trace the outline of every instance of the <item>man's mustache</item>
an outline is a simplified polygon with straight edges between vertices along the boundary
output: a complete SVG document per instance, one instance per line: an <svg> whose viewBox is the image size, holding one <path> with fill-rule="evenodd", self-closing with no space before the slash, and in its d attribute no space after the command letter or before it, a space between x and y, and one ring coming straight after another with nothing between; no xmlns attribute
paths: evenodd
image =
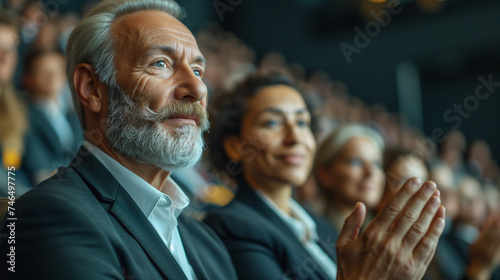
<svg viewBox="0 0 500 280"><path fill-rule="evenodd" d="M198 120L198 125L203 130L208 130L209 126L208 115L207 111L199 102L193 103L187 100L182 99L169 103L165 106L155 112L148 108L147 107L145 118L146 120L154 122L163 122L172 117L173 116L182 115L195 116Z"/></svg>

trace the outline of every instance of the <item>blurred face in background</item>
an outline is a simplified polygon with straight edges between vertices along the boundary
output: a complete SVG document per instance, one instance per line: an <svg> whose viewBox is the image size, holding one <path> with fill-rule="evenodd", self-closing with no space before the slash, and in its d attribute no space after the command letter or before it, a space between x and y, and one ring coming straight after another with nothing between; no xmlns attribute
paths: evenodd
<svg viewBox="0 0 500 280"><path fill-rule="evenodd" d="M65 65L65 59L60 53L48 53L36 58L31 64L30 69L27 74L27 86L32 95L36 98L41 98L56 99L66 82Z"/></svg>
<svg viewBox="0 0 500 280"><path fill-rule="evenodd" d="M466 177L461 180L458 187L459 213L457 220L460 222L471 225L477 228L481 227L486 218L487 213L486 202L481 186L480 182L472 177Z"/></svg>
<svg viewBox="0 0 500 280"><path fill-rule="evenodd" d="M454 184L453 170L447 166L439 166L432 169L430 175L430 179L436 183L437 187L441 194L440 198L442 202L446 209L446 214L453 220L458 216L459 212L459 203L457 193L457 188Z"/></svg>
<svg viewBox="0 0 500 280"><path fill-rule="evenodd" d="M380 200L383 192L385 178L382 167L383 156L381 151L374 141L369 138L361 136L357 136L349 139L344 145L332 163L321 172L324 175L318 176L322 186L331 194L329 200L333 200L337 207L345 207L351 209L358 202L363 202L370 209L374 208Z"/></svg>
<svg viewBox="0 0 500 280"><path fill-rule="evenodd" d="M428 178L429 176L427 168L423 160L420 158L410 154L399 156L394 162L387 167L386 174L386 187L384 192L383 197L377 209L378 210L382 209L385 205L390 199L403 185L409 178L416 177L420 178L424 183Z"/></svg>
<svg viewBox="0 0 500 280"><path fill-rule="evenodd" d="M254 182L260 186L279 185L290 185L295 186L302 185L306 180L311 170L316 144L311 128L311 115L300 93L293 88L285 85L275 85L262 88L251 98L246 102L246 112L243 118L241 132L237 142L239 154L238 160L242 165L244 177L250 182Z"/></svg>
<svg viewBox="0 0 500 280"><path fill-rule="evenodd" d="M10 81L12 78L16 67L17 61L17 49L19 41L19 37L15 29L9 26L4 25L0 25L0 83L4 83Z"/></svg>
<svg viewBox="0 0 500 280"><path fill-rule="evenodd" d="M387 186L386 193L391 197L399 190L408 179L412 177L416 177L420 178L423 182L427 180L429 176L426 166L423 160L415 156L411 155L405 155L399 157L388 167L386 171L387 179Z"/></svg>

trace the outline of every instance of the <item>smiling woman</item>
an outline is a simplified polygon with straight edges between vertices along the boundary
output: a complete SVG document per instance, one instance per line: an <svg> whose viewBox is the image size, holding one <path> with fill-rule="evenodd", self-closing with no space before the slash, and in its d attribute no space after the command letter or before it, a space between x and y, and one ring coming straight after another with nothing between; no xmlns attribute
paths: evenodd
<svg viewBox="0 0 500 280"><path fill-rule="evenodd" d="M325 221L307 212L291 198L293 188L303 184L311 171L316 145L311 126L311 114L302 95L287 78L277 75L256 74L249 77L233 91L214 100L213 128L210 134L210 142L212 161L218 169L223 170L236 162L241 171L232 174L237 178L239 188L234 200L226 207L209 214L205 220L219 235L225 243L231 255L240 279L280 279L289 277L303 279L336 279L336 270L334 246L329 235L334 229Z"/></svg>

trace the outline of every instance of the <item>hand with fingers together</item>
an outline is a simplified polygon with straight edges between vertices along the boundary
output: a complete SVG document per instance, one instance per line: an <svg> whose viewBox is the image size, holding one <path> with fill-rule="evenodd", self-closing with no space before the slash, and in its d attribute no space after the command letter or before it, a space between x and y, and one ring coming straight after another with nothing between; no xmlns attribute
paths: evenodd
<svg viewBox="0 0 500 280"><path fill-rule="evenodd" d="M425 272L435 252L438 241L444 227L445 208L441 206L440 195L435 183L429 181L421 185L421 181L417 178L411 178L403 186L391 199L372 222L368 225L364 232L360 234L360 229L366 216L366 209L363 203L358 203L350 216L346 219L337 241L338 271L337 279L341 280L360 279L421 279Z"/></svg>
<svg viewBox="0 0 500 280"><path fill-rule="evenodd" d="M468 279L483 280L491 279L490 278L493 272L500 264L500 215L496 215L489 218L482 229L479 237L470 247L470 260L467 266L466 275Z"/></svg>

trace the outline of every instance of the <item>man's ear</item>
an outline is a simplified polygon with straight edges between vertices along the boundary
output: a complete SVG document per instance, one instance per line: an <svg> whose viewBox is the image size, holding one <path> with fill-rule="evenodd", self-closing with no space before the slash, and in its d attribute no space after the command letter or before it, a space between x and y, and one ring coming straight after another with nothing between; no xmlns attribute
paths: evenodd
<svg viewBox="0 0 500 280"><path fill-rule="evenodd" d="M242 160L242 156L240 152L239 151L239 147L241 143L241 141L239 137L235 135L230 135L223 139L223 146L226 153L229 159L236 162L241 162Z"/></svg>
<svg viewBox="0 0 500 280"><path fill-rule="evenodd" d="M96 74L93 66L85 63L80 63L75 69L73 76L73 83L78 97L82 106L86 108L90 111L96 113L100 113L104 105L105 98L102 83L100 83Z"/></svg>

